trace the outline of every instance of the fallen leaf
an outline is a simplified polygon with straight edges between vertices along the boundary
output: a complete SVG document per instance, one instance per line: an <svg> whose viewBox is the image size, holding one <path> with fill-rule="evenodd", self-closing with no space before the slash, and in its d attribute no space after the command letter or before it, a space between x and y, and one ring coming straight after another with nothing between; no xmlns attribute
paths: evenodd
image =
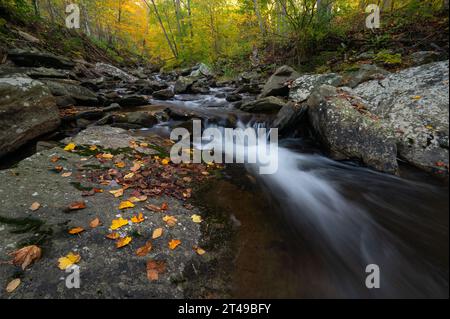
<svg viewBox="0 0 450 319"><path fill-rule="evenodd" d="M137 224L141 223L145 221L144 215L141 213L140 212L138 216L133 216L131 219L132 222Z"/></svg>
<svg viewBox="0 0 450 319"><path fill-rule="evenodd" d="M122 168L126 167L126 163L122 162L119 162L114 165L117 166L115 167Z"/></svg>
<svg viewBox="0 0 450 319"><path fill-rule="evenodd" d="M136 207L135 206L132 202L128 201L124 201L120 203L119 208L121 210L132 208Z"/></svg>
<svg viewBox="0 0 450 319"><path fill-rule="evenodd" d="M90 222L90 227L92 228L96 228L100 226L101 224L101 223L99 218L96 218Z"/></svg>
<svg viewBox="0 0 450 319"><path fill-rule="evenodd" d="M64 149L66 151L71 151L75 150L76 146L74 143L71 143L67 145Z"/></svg>
<svg viewBox="0 0 450 319"><path fill-rule="evenodd" d="M161 208L157 206L152 204L149 204L145 206L145 208L151 211L156 212L161 212Z"/></svg>
<svg viewBox="0 0 450 319"><path fill-rule="evenodd" d="M115 230L120 229L120 228L129 224L129 221L122 218L118 218L120 219L113 220L110 228L111 230Z"/></svg>
<svg viewBox="0 0 450 319"><path fill-rule="evenodd" d="M38 202L34 202L30 207L30 210L33 211L37 211L41 206L42 205Z"/></svg>
<svg viewBox="0 0 450 319"><path fill-rule="evenodd" d="M30 245L32 246L27 246L11 253L10 254L13 258L13 259L12 263L17 266L21 266L24 271L29 265L30 265L41 258L42 252L41 248L35 245Z"/></svg>
<svg viewBox="0 0 450 319"><path fill-rule="evenodd" d="M133 167L131 169L130 168L131 172L136 172L140 170L142 166L140 163L134 163Z"/></svg>
<svg viewBox="0 0 450 319"><path fill-rule="evenodd" d="M55 171L59 172L63 171L64 168L61 166L55 166L54 170L55 168Z"/></svg>
<svg viewBox="0 0 450 319"><path fill-rule="evenodd" d="M49 160L53 163L55 163L59 161L60 159L60 157L56 156L53 157Z"/></svg>
<svg viewBox="0 0 450 319"><path fill-rule="evenodd" d="M120 238L120 234L116 233L111 233L107 235L106 234L106 238L113 240L119 239Z"/></svg>
<svg viewBox="0 0 450 319"><path fill-rule="evenodd" d="M85 202L74 202L69 205L69 210L75 211L76 210L81 210L86 208L86 206Z"/></svg>
<svg viewBox="0 0 450 319"><path fill-rule="evenodd" d="M114 195L115 199L116 198L123 196L124 192L124 189L119 189L117 190L113 190L109 192L113 195Z"/></svg>
<svg viewBox="0 0 450 319"><path fill-rule="evenodd" d="M166 166L169 165L170 161L170 159L164 159L161 161L162 165Z"/></svg>
<svg viewBox="0 0 450 319"><path fill-rule="evenodd" d="M117 241L116 246L118 248L122 248L130 244L132 240L132 238L130 237L124 237L126 238L122 238Z"/></svg>
<svg viewBox="0 0 450 319"><path fill-rule="evenodd" d="M63 173L61 176L65 178L70 177L72 174L72 172L66 172L68 173Z"/></svg>
<svg viewBox="0 0 450 319"><path fill-rule="evenodd" d="M134 173L130 173L124 176L125 181L126 180L132 179L135 175Z"/></svg>
<svg viewBox="0 0 450 319"><path fill-rule="evenodd" d="M157 228L159 229L155 229L153 232L152 239L157 239L161 237L163 233L163 228Z"/></svg>
<svg viewBox="0 0 450 319"><path fill-rule="evenodd" d="M163 219L163 220L168 226L172 227L176 226L176 224L178 220L173 216L166 215Z"/></svg>
<svg viewBox="0 0 450 319"><path fill-rule="evenodd" d="M181 241L179 240L171 240L168 245L171 250L175 250L181 243Z"/></svg>
<svg viewBox="0 0 450 319"><path fill-rule="evenodd" d="M150 281L156 281L159 279L159 275L165 273L166 271L166 266L165 262L161 261L148 260L147 265L147 276Z"/></svg>
<svg viewBox="0 0 450 319"><path fill-rule="evenodd" d="M423 99L422 98L422 97L418 95L417 96L413 96L412 99L417 100Z"/></svg>
<svg viewBox="0 0 450 319"><path fill-rule="evenodd" d="M142 257L146 256L150 252L152 248L152 244L151 241L147 241L147 242L144 246L137 249L136 254L137 256Z"/></svg>
<svg viewBox="0 0 450 319"><path fill-rule="evenodd" d="M169 207L168 203L163 203L161 207L161 210L166 211L170 208Z"/></svg>
<svg viewBox="0 0 450 319"><path fill-rule="evenodd" d="M201 256L207 253L206 252L204 249L203 249L199 247L195 246L194 249L197 254Z"/></svg>
<svg viewBox="0 0 450 319"><path fill-rule="evenodd" d="M59 258L59 261L58 259L59 264L58 266L61 270L65 270L73 265L77 263L81 260L81 256L77 254L75 254L71 252L67 256Z"/></svg>
<svg viewBox="0 0 450 319"><path fill-rule="evenodd" d="M77 228L74 228L70 230L69 229L69 234L74 235L79 234L85 231L84 229L80 227L75 227Z"/></svg>
<svg viewBox="0 0 450 319"><path fill-rule="evenodd" d="M114 155L107 153L103 153L102 155L101 153L101 158L108 160L110 160L114 158Z"/></svg>
<svg viewBox="0 0 450 319"><path fill-rule="evenodd" d="M132 196L134 197L131 197L127 200L133 203L146 201L147 200L147 196L142 196L138 197Z"/></svg>
<svg viewBox="0 0 450 319"><path fill-rule="evenodd" d="M11 293L15 291L20 285L21 284L21 280L19 279L14 279L7 285L6 290L7 293Z"/></svg>
<svg viewBox="0 0 450 319"><path fill-rule="evenodd" d="M91 145L93 146L90 146L89 150L90 148L90 151L96 151L98 149L96 145Z"/></svg>
<svg viewBox="0 0 450 319"><path fill-rule="evenodd" d="M202 217L198 215L192 215L191 218L194 223L202 223L203 221Z"/></svg>

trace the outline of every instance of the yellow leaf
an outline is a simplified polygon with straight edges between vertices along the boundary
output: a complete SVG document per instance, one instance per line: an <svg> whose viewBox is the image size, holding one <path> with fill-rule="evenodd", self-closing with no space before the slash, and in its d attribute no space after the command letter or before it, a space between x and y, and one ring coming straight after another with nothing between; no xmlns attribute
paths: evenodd
<svg viewBox="0 0 450 319"><path fill-rule="evenodd" d="M67 145L64 149L66 151L71 151L75 150L76 146L74 143L71 143Z"/></svg>
<svg viewBox="0 0 450 319"><path fill-rule="evenodd" d="M73 253L72 252L67 255L68 256L62 257L58 260L59 264L58 266L61 270L65 270L70 267L74 264L78 263L81 259L81 256Z"/></svg>
<svg viewBox="0 0 450 319"><path fill-rule="evenodd" d="M119 239L116 244L117 249L118 248L121 248L126 246L130 244L132 240L132 238L130 237L124 237L126 238Z"/></svg>
<svg viewBox="0 0 450 319"><path fill-rule="evenodd" d="M137 216L133 216L131 219L132 222L135 223L141 223L145 221L144 215L141 213Z"/></svg>
<svg viewBox="0 0 450 319"><path fill-rule="evenodd" d="M126 180L132 179L135 175L134 173L130 173L124 176L125 181Z"/></svg>
<svg viewBox="0 0 450 319"><path fill-rule="evenodd" d="M423 99L422 98L422 97L418 95L417 96L413 96L412 99L417 100Z"/></svg>
<svg viewBox="0 0 450 319"><path fill-rule="evenodd" d="M118 218L120 219L113 220L110 228L111 230L115 230L120 229L120 228L129 224L129 221L122 218Z"/></svg>
<svg viewBox="0 0 450 319"><path fill-rule="evenodd" d="M133 203L146 201L147 200L147 196L141 196L139 197L132 197L127 200L131 202Z"/></svg>
<svg viewBox="0 0 450 319"><path fill-rule="evenodd" d="M128 201L124 201L119 205L119 209L122 210L132 208L136 207L135 206L132 202Z"/></svg>
<svg viewBox="0 0 450 319"><path fill-rule="evenodd" d="M114 158L114 157L113 155L108 153L105 153L100 156L104 159L110 160Z"/></svg>
<svg viewBox="0 0 450 319"><path fill-rule="evenodd" d="M176 225L177 221L177 219L173 216L166 215L163 219L163 220L168 226L173 227Z"/></svg>
<svg viewBox="0 0 450 319"><path fill-rule="evenodd" d="M123 196L124 192L124 189L119 189L117 190L113 190L109 192L113 195L115 195L113 196L117 198Z"/></svg>
<svg viewBox="0 0 450 319"><path fill-rule="evenodd" d="M114 165L119 168L123 168L127 165L123 162L119 162Z"/></svg>
<svg viewBox="0 0 450 319"><path fill-rule="evenodd" d="M153 231L152 239L157 239L161 237L163 233L163 228L159 228Z"/></svg>
<svg viewBox="0 0 450 319"><path fill-rule="evenodd" d="M181 241L179 240L171 240L169 243L169 247L171 250L175 250L181 243Z"/></svg>
<svg viewBox="0 0 450 319"><path fill-rule="evenodd" d="M206 252L205 250L201 248L196 246L195 248L194 246L194 249L197 254L201 256L207 253Z"/></svg>
<svg viewBox="0 0 450 319"><path fill-rule="evenodd" d="M192 215L191 218L194 223L202 223L203 221L201 216L197 215Z"/></svg>
<svg viewBox="0 0 450 319"><path fill-rule="evenodd" d="M21 280L19 279L14 279L7 285L6 289L7 293L11 293L15 291L20 285L21 284Z"/></svg>
<svg viewBox="0 0 450 319"><path fill-rule="evenodd" d="M161 163L163 164L161 165L166 165L164 166L169 165L170 161L170 159L166 159L168 158L164 159L163 159Z"/></svg>
<svg viewBox="0 0 450 319"><path fill-rule="evenodd" d="M79 227L75 228L74 228L70 230L69 229L69 234L74 235L79 234L85 231L83 228Z"/></svg>
<svg viewBox="0 0 450 319"><path fill-rule="evenodd" d="M92 151L96 151L97 150L97 146L93 145L92 146L91 145L89 149Z"/></svg>

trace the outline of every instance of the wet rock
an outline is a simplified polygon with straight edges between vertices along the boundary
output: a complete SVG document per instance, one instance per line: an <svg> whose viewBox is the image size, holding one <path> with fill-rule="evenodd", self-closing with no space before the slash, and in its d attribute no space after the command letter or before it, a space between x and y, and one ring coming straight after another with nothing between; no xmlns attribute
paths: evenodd
<svg viewBox="0 0 450 319"><path fill-rule="evenodd" d="M47 87L43 83L22 75L12 75L12 76L0 78L0 157L17 149L26 143L44 134L54 131L60 124L59 112L54 98Z"/></svg>
<svg viewBox="0 0 450 319"><path fill-rule="evenodd" d="M372 80L380 80L391 73L382 68L375 65L367 64L363 64L358 71L349 73L344 76L344 84L349 87L353 88L362 83Z"/></svg>
<svg viewBox="0 0 450 319"><path fill-rule="evenodd" d="M448 140L449 124L448 120L449 104L449 60L407 69L390 75L380 81L372 81L364 83L354 89L354 93L363 98L370 112L381 118L383 126L393 131L398 146L399 156L415 166L438 175L447 175L448 171L441 164L448 165Z"/></svg>
<svg viewBox="0 0 450 319"><path fill-rule="evenodd" d="M188 93L191 88L198 78L190 76L186 77L181 77L176 81L174 89L175 94L179 94Z"/></svg>
<svg viewBox="0 0 450 319"><path fill-rule="evenodd" d="M242 96L239 94L229 94L226 98L227 101L230 102L237 102L242 100Z"/></svg>
<svg viewBox="0 0 450 319"><path fill-rule="evenodd" d="M252 83L254 84L245 84L239 87L235 92L237 94L241 93L256 94L260 94L262 90L261 86L258 84Z"/></svg>
<svg viewBox="0 0 450 319"><path fill-rule="evenodd" d="M141 79L134 83L137 89L140 94L149 95L153 94L153 92L163 90L168 88L168 84L164 82L160 81L143 80Z"/></svg>
<svg viewBox="0 0 450 319"><path fill-rule="evenodd" d="M308 113L310 122L313 128L323 142L329 150L332 156L337 159L355 159L360 161L366 165L382 172L393 174L398 174L397 151L396 142L391 132L382 125L381 121L377 120L370 112L362 112L364 106L360 100L337 88L327 85L323 85L316 89L310 97L308 101Z"/></svg>
<svg viewBox="0 0 450 319"><path fill-rule="evenodd" d="M328 74L322 74L304 75L295 80L291 85L289 99L297 103L301 103L307 101L314 89L320 86L325 84L333 86L338 86L343 83L343 79L340 75L333 73Z"/></svg>
<svg viewBox="0 0 450 319"><path fill-rule="evenodd" d="M419 66L425 64L431 63L437 61L441 58L441 54L439 52L433 51L417 51L419 52L415 52L409 56L410 61L411 59L411 64L415 66Z"/></svg>
<svg viewBox="0 0 450 319"><path fill-rule="evenodd" d="M300 77L300 74L290 67L288 66L283 66L276 70L276 71L269 79L262 90L261 97L274 96L289 96L289 88L288 83Z"/></svg>
<svg viewBox="0 0 450 319"><path fill-rule="evenodd" d="M8 52L8 58L12 61L18 66L29 67L41 67L61 69L74 69L75 63L64 57L59 56L49 53L38 51L30 51L19 49L15 49Z"/></svg>
<svg viewBox="0 0 450 319"><path fill-rule="evenodd" d="M240 110L251 113L272 113L277 112L285 106L286 106L286 102L282 99L275 97L272 96L245 103L240 106Z"/></svg>
<svg viewBox="0 0 450 319"><path fill-rule="evenodd" d="M130 107L135 107L147 105L149 104L149 100L148 97L140 95L127 95L119 99L115 100L120 106L125 108Z"/></svg>
<svg viewBox="0 0 450 319"><path fill-rule="evenodd" d="M151 127L158 123L158 121L156 117L152 114L148 112L142 112L133 112L125 114L122 114L114 116L114 123L126 123L142 127L150 128Z"/></svg>
<svg viewBox="0 0 450 319"><path fill-rule="evenodd" d="M70 80L42 80L49 88L51 92L55 96L66 96L70 97L76 101L78 105L90 106L99 104L98 103L97 95L93 92L85 87L81 86L79 82Z"/></svg>
<svg viewBox="0 0 450 319"><path fill-rule="evenodd" d="M191 88L191 92L195 94L207 94L210 92L209 85L210 84L200 81L198 81L194 83Z"/></svg>
<svg viewBox="0 0 450 319"><path fill-rule="evenodd" d="M121 80L127 82L135 82L139 79L118 68L114 66L108 64L102 63L97 63L95 66L95 70L96 72L109 77Z"/></svg>
<svg viewBox="0 0 450 319"><path fill-rule="evenodd" d="M160 100L168 100L174 97L175 95L172 89L171 88L167 88L167 89L160 90L153 93L153 98Z"/></svg>
<svg viewBox="0 0 450 319"><path fill-rule="evenodd" d="M272 125L273 128L278 128L281 133L287 132L291 130L294 130L301 120L304 117L308 107L305 103L296 103L290 102L284 106L279 112Z"/></svg>

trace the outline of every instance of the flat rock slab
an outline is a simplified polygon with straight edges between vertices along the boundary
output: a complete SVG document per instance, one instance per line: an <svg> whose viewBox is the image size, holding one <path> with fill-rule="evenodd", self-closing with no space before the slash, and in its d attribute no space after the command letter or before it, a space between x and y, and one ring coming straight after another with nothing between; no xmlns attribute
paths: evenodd
<svg viewBox="0 0 450 319"><path fill-rule="evenodd" d="M191 215L203 215L197 208L184 208L185 202L168 196L149 197L146 202L136 203L133 209L119 210L120 202L132 196L132 189L126 190L123 197L116 198L108 191L122 187L117 185L106 186L90 183L89 174L96 169L103 171L115 168L114 161L100 163L96 157L79 155L57 147L37 154L20 162L16 167L0 172L0 261L10 260L8 253L29 244L36 244L43 248L43 257L26 270L9 264L0 265L0 298L184 298L184 287L188 287L189 281L185 276L186 272L193 274L198 273L195 265L211 258L213 254L199 255L192 248L199 245L202 236L201 225L193 222ZM116 248L115 241L104 237L110 233L111 222L120 215L129 220L141 212L145 215L145 221L139 224L131 223L118 231L133 237L132 244L121 249ZM58 259L72 252L81 255L80 267L81 289L68 289L64 278L71 274L58 269ZM73 141L115 147L124 146L130 138L122 130L102 127L103 131L114 132L123 138L119 143L104 139L94 140L96 129L91 129L77 137ZM162 261L167 264L167 272L161 275L158 281L148 281L146 271L146 262L151 259ZM152 238L152 232L158 228L164 228L163 236L152 241L153 249L146 257L137 257L135 251ZM23 283L10 295L4 289L10 281L19 276ZM144 206L150 204L160 206L167 202L169 209L164 213L148 211ZM70 204L84 200L87 207L81 210L68 212L67 208ZM170 227L162 220L165 215L175 216L178 220L175 227ZM103 192L87 197L81 195L90 187L102 188ZM172 239L181 240L181 245L173 251L167 245ZM86 231L78 235L69 235L68 230L82 226ZM93 229L89 226L94 218L99 218L103 225ZM39 210L33 212L29 208L35 202L42 204ZM63 166L63 171L59 172L54 170L55 165ZM55 157L59 158L58 163L51 162ZM68 177L62 177L67 172L73 173Z"/></svg>

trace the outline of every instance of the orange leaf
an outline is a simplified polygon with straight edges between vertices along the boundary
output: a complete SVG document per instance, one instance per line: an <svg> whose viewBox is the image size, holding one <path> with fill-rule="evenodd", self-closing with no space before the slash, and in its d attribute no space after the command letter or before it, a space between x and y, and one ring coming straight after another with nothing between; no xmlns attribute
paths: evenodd
<svg viewBox="0 0 450 319"><path fill-rule="evenodd" d="M69 205L69 210L78 210L85 209L86 207L86 206L85 202L75 202Z"/></svg>
<svg viewBox="0 0 450 319"><path fill-rule="evenodd" d="M133 216L131 219L132 222L135 223L141 223L145 221L144 215L141 213L140 212L138 216Z"/></svg>
<svg viewBox="0 0 450 319"><path fill-rule="evenodd" d="M74 228L70 230L69 229L69 234L74 235L79 234L85 231L83 228L79 227L75 228Z"/></svg>
<svg viewBox="0 0 450 319"><path fill-rule="evenodd" d="M95 219L90 222L90 227L92 228L96 228L100 226L101 224L100 219L98 218Z"/></svg>
<svg viewBox="0 0 450 319"><path fill-rule="evenodd" d="M161 237L163 233L163 228L159 228L155 230L154 231L152 237L152 239L157 239Z"/></svg>
<svg viewBox="0 0 450 319"><path fill-rule="evenodd" d="M119 239L120 237L121 236L117 233L111 233L107 235L106 234L106 238L113 240Z"/></svg>
<svg viewBox="0 0 450 319"><path fill-rule="evenodd" d="M40 203L36 202L34 203L30 206L30 210L32 211L36 211L41 207Z"/></svg>
<svg viewBox="0 0 450 319"><path fill-rule="evenodd" d="M127 237L119 239L116 243L116 247L118 248L122 248L130 244L132 240L132 238L130 237Z"/></svg>
<svg viewBox="0 0 450 319"><path fill-rule="evenodd" d="M31 245L18 250L11 253L9 255L13 256L13 260L12 263L17 266L21 266L24 271L29 265L30 265L34 262L40 259L42 254L42 250L38 246L32 245Z"/></svg>
<svg viewBox="0 0 450 319"><path fill-rule="evenodd" d="M119 162L114 165L119 168L124 168L126 165L127 164L123 162Z"/></svg>
<svg viewBox="0 0 450 319"><path fill-rule="evenodd" d="M161 261L148 260L147 265L147 276L150 281L156 281L159 279L159 275L166 272L166 266L165 262Z"/></svg>
<svg viewBox="0 0 450 319"><path fill-rule="evenodd" d="M181 241L179 240L171 240L168 245L170 246L168 247L172 250L175 250L181 243Z"/></svg>
<svg viewBox="0 0 450 319"><path fill-rule="evenodd" d="M152 249L152 245L151 241L148 241L144 246L138 249L137 248L136 254L137 256L142 257L146 256L151 250Z"/></svg>

